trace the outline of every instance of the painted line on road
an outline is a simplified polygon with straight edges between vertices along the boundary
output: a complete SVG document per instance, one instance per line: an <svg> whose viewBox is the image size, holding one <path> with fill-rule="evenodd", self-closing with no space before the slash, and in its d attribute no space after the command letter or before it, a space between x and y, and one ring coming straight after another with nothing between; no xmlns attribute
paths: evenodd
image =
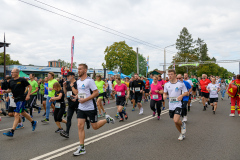
<svg viewBox="0 0 240 160"><path fill-rule="evenodd" d="M109 134L114 132L115 134L115 131L120 130L129 126L131 126L135 124L138 124L140 121L149 120L147 119L151 120L148 118L155 118L151 116L153 115L148 115L150 116L147 116L138 120L134 121L129 123L112 129L96 135L88 138L86 139L85 140L85 144L91 144L87 141L90 141L92 143L90 140L92 140L96 138L99 138L99 136L104 136L105 138L105 135ZM74 148L75 150L78 145L79 145L79 141L77 142L64 147L58 149L42 155L31 159L32 160L38 160L52 155L60 152L65 151L69 148L75 147ZM168 110L166 110L161 113L163 114L168 113Z"/></svg>
<svg viewBox="0 0 240 160"><path fill-rule="evenodd" d="M0 130L0 132L3 131L13 129L11 128L6 128L8 129L4 129Z"/></svg>

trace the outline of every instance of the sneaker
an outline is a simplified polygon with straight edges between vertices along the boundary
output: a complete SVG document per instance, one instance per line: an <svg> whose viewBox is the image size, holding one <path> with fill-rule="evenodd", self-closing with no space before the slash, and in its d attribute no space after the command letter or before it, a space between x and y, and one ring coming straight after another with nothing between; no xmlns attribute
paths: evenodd
<svg viewBox="0 0 240 160"><path fill-rule="evenodd" d="M45 118L46 119L40 121L43 123L49 123L49 120Z"/></svg>
<svg viewBox="0 0 240 160"><path fill-rule="evenodd" d="M98 118L102 117L102 114L98 114Z"/></svg>
<svg viewBox="0 0 240 160"><path fill-rule="evenodd" d="M126 114L125 116L125 120L127 120L128 119L128 115Z"/></svg>
<svg viewBox="0 0 240 160"><path fill-rule="evenodd" d="M6 116L7 114L5 110L3 109L1 109L3 115Z"/></svg>
<svg viewBox="0 0 240 160"><path fill-rule="evenodd" d="M119 114L117 114L114 116L118 119L119 118Z"/></svg>
<svg viewBox="0 0 240 160"><path fill-rule="evenodd" d="M153 117L155 117L156 112L153 112Z"/></svg>
<svg viewBox="0 0 240 160"><path fill-rule="evenodd" d="M135 108L132 108L132 111L135 111Z"/></svg>
<svg viewBox="0 0 240 160"><path fill-rule="evenodd" d="M187 116L184 116L182 121L185 122L187 122Z"/></svg>
<svg viewBox="0 0 240 160"><path fill-rule="evenodd" d="M220 99L223 100L223 98Z"/></svg>
<svg viewBox="0 0 240 160"><path fill-rule="evenodd" d="M142 115L143 113L143 108L141 108L139 114Z"/></svg>
<svg viewBox="0 0 240 160"><path fill-rule="evenodd" d="M56 133L62 132L64 130L62 128L58 128L55 132Z"/></svg>
<svg viewBox="0 0 240 160"><path fill-rule="evenodd" d="M60 133L61 136L67 138L69 138L69 134L65 131L63 129Z"/></svg>
<svg viewBox="0 0 240 160"><path fill-rule="evenodd" d="M182 134L181 133L178 139L180 141L182 141L184 139Z"/></svg>
<svg viewBox="0 0 240 160"><path fill-rule="evenodd" d="M38 121L34 121L34 123L32 125L32 131L36 131L35 130L37 126Z"/></svg>
<svg viewBox="0 0 240 160"><path fill-rule="evenodd" d="M157 119L160 120L160 116L159 115Z"/></svg>
<svg viewBox="0 0 240 160"><path fill-rule="evenodd" d="M162 110L165 110L165 107L163 107Z"/></svg>
<svg viewBox="0 0 240 160"><path fill-rule="evenodd" d="M8 133L4 133L2 134L9 137L13 137L13 135L15 134L10 131L6 132Z"/></svg>
<svg viewBox="0 0 240 160"><path fill-rule="evenodd" d="M192 106L192 102L191 101L190 106Z"/></svg>
<svg viewBox="0 0 240 160"><path fill-rule="evenodd" d="M202 100L200 98L199 103L202 103Z"/></svg>
<svg viewBox="0 0 240 160"><path fill-rule="evenodd" d="M106 113L105 111L102 116L105 117Z"/></svg>
<svg viewBox="0 0 240 160"><path fill-rule="evenodd" d="M32 114L30 117L33 118Z"/></svg>
<svg viewBox="0 0 240 160"><path fill-rule="evenodd" d="M235 114L230 114L229 116L231 117L235 117Z"/></svg>
<svg viewBox="0 0 240 160"><path fill-rule="evenodd" d="M119 122L123 122L124 120L122 117L119 121Z"/></svg>
<svg viewBox="0 0 240 160"><path fill-rule="evenodd" d="M123 110L126 111L126 107L123 107Z"/></svg>
<svg viewBox="0 0 240 160"><path fill-rule="evenodd" d="M66 110L63 115L64 117L65 119L67 115L67 114Z"/></svg>
<svg viewBox="0 0 240 160"><path fill-rule="evenodd" d="M39 115L41 111L41 107L38 107L38 113Z"/></svg>
<svg viewBox="0 0 240 160"><path fill-rule="evenodd" d="M83 148L80 146L79 146L76 152L73 153L74 156L78 156L86 153L86 152L85 148Z"/></svg>
<svg viewBox="0 0 240 160"><path fill-rule="evenodd" d="M25 121L25 117L23 115L22 120L24 123Z"/></svg>
<svg viewBox="0 0 240 160"><path fill-rule="evenodd" d="M186 132L186 123L184 122L182 122L181 131L182 134L185 134Z"/></svg>
<svg viewBox="0 0 240 160"><path fill-rule="evenodd" d="M213 111L213 114L215 114L215 111Z"/></svg>
<svg viewBox="0 0 240 160"><path fill-rule="evenodd" d="M46 116L46 111L45 113L41 116Z"/></svg>
<svg viewBox="0 0 240 160"><path fill-rule="evenodd" d="M16 130L19 129L25 128L24 127L22 123L22 125L18 124L18 127L17 125Z"/></svg>
<svg viewBox="0 0 240 160"><path fill-rule="evenodd" d="M114 124L115 122L115 120L113 118L108 115L105 116L105 117L107 121L107 123L111 123Z"/></svg>

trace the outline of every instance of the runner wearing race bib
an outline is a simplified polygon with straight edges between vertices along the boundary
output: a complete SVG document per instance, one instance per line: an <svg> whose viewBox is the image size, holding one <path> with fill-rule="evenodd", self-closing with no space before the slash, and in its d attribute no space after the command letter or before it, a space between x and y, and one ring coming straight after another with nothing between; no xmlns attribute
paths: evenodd
<svg viewBox="0 0 240 160"><path fill-rule="evenodd" d="M220 88L218 83L216 83L216 78L214 77L212 77L212 83L208 84L207 89L210 94L210 105L212 106L213 114L215 114L217 108L218 96L218 92L222 89Z"/></svg>
<svg viewBox="0 0 240 160"><path fill-rule="evenodd" d="M202 74L202 80L200 80L201 94L202 97L203 111L205 111L207 107L208 103L209 93L206 88L209 83L211 83L211 82L208 78L207 80L207 76L206 74Z"/></svg>
<svg viewBox="0 0 240 160"><path fill-rule="evenodd" d="M106 112L105 111L102 103L104 91L103 88L105 86L105 82L101 80L101 75L97 75L96 78L95 84L97 87L99 94L96 99L97 99L97 104L98 110L99 112L98 117L105 117ZM103 111L103 114L101 114L101 111Z"/></svg>

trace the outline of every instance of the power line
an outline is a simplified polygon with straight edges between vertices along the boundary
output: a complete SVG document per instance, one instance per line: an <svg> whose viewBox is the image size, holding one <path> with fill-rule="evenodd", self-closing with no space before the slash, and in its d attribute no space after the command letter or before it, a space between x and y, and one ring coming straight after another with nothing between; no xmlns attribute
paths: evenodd
<svg viewBox="0 0 240 160"><path fill-rule="evenodd" d="M18 0L21 2L26 4L40 9L46 11L60 16L71 20L76 22L81 23L83 24L99 30L115 35L129 40L138 43L145 45L149 47L161 50L163 50L163 48L159 47L155 47L155 45L152 46L152 43L151 45L147 44L131 39L128 38L124 36L117 34L114 33L103 29L97 27L86 23L80 21L66 16L55 12L41 7L35 5L21 0ZM121 33L120 31L119 33Z"/></svg>

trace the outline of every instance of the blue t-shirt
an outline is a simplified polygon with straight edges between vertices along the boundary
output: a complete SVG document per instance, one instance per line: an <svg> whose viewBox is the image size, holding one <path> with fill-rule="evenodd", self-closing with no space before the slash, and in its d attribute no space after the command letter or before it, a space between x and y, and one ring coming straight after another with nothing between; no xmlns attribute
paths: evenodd
<svg viewBox="0 0 240 160"><path fill-rule="evenodd" d="M44 94L47 95L48 95L48 89L45 89L48 87L48 83L45 83L44 86Z"/></svg>
<svg viewBox="0 0 240 160"><path fill-rule="evenodd" d="M184 83L188 91L192 88L189 82L183 80ZM188 101L189 100L189 96L184 96L183 99L183 101Z"/></svg>
<svg viewBox="0 0 240 160"><path fill-rule="evenodd" d="M152 78L148 78L150 87L153 82L153 79Z"/></svg>

